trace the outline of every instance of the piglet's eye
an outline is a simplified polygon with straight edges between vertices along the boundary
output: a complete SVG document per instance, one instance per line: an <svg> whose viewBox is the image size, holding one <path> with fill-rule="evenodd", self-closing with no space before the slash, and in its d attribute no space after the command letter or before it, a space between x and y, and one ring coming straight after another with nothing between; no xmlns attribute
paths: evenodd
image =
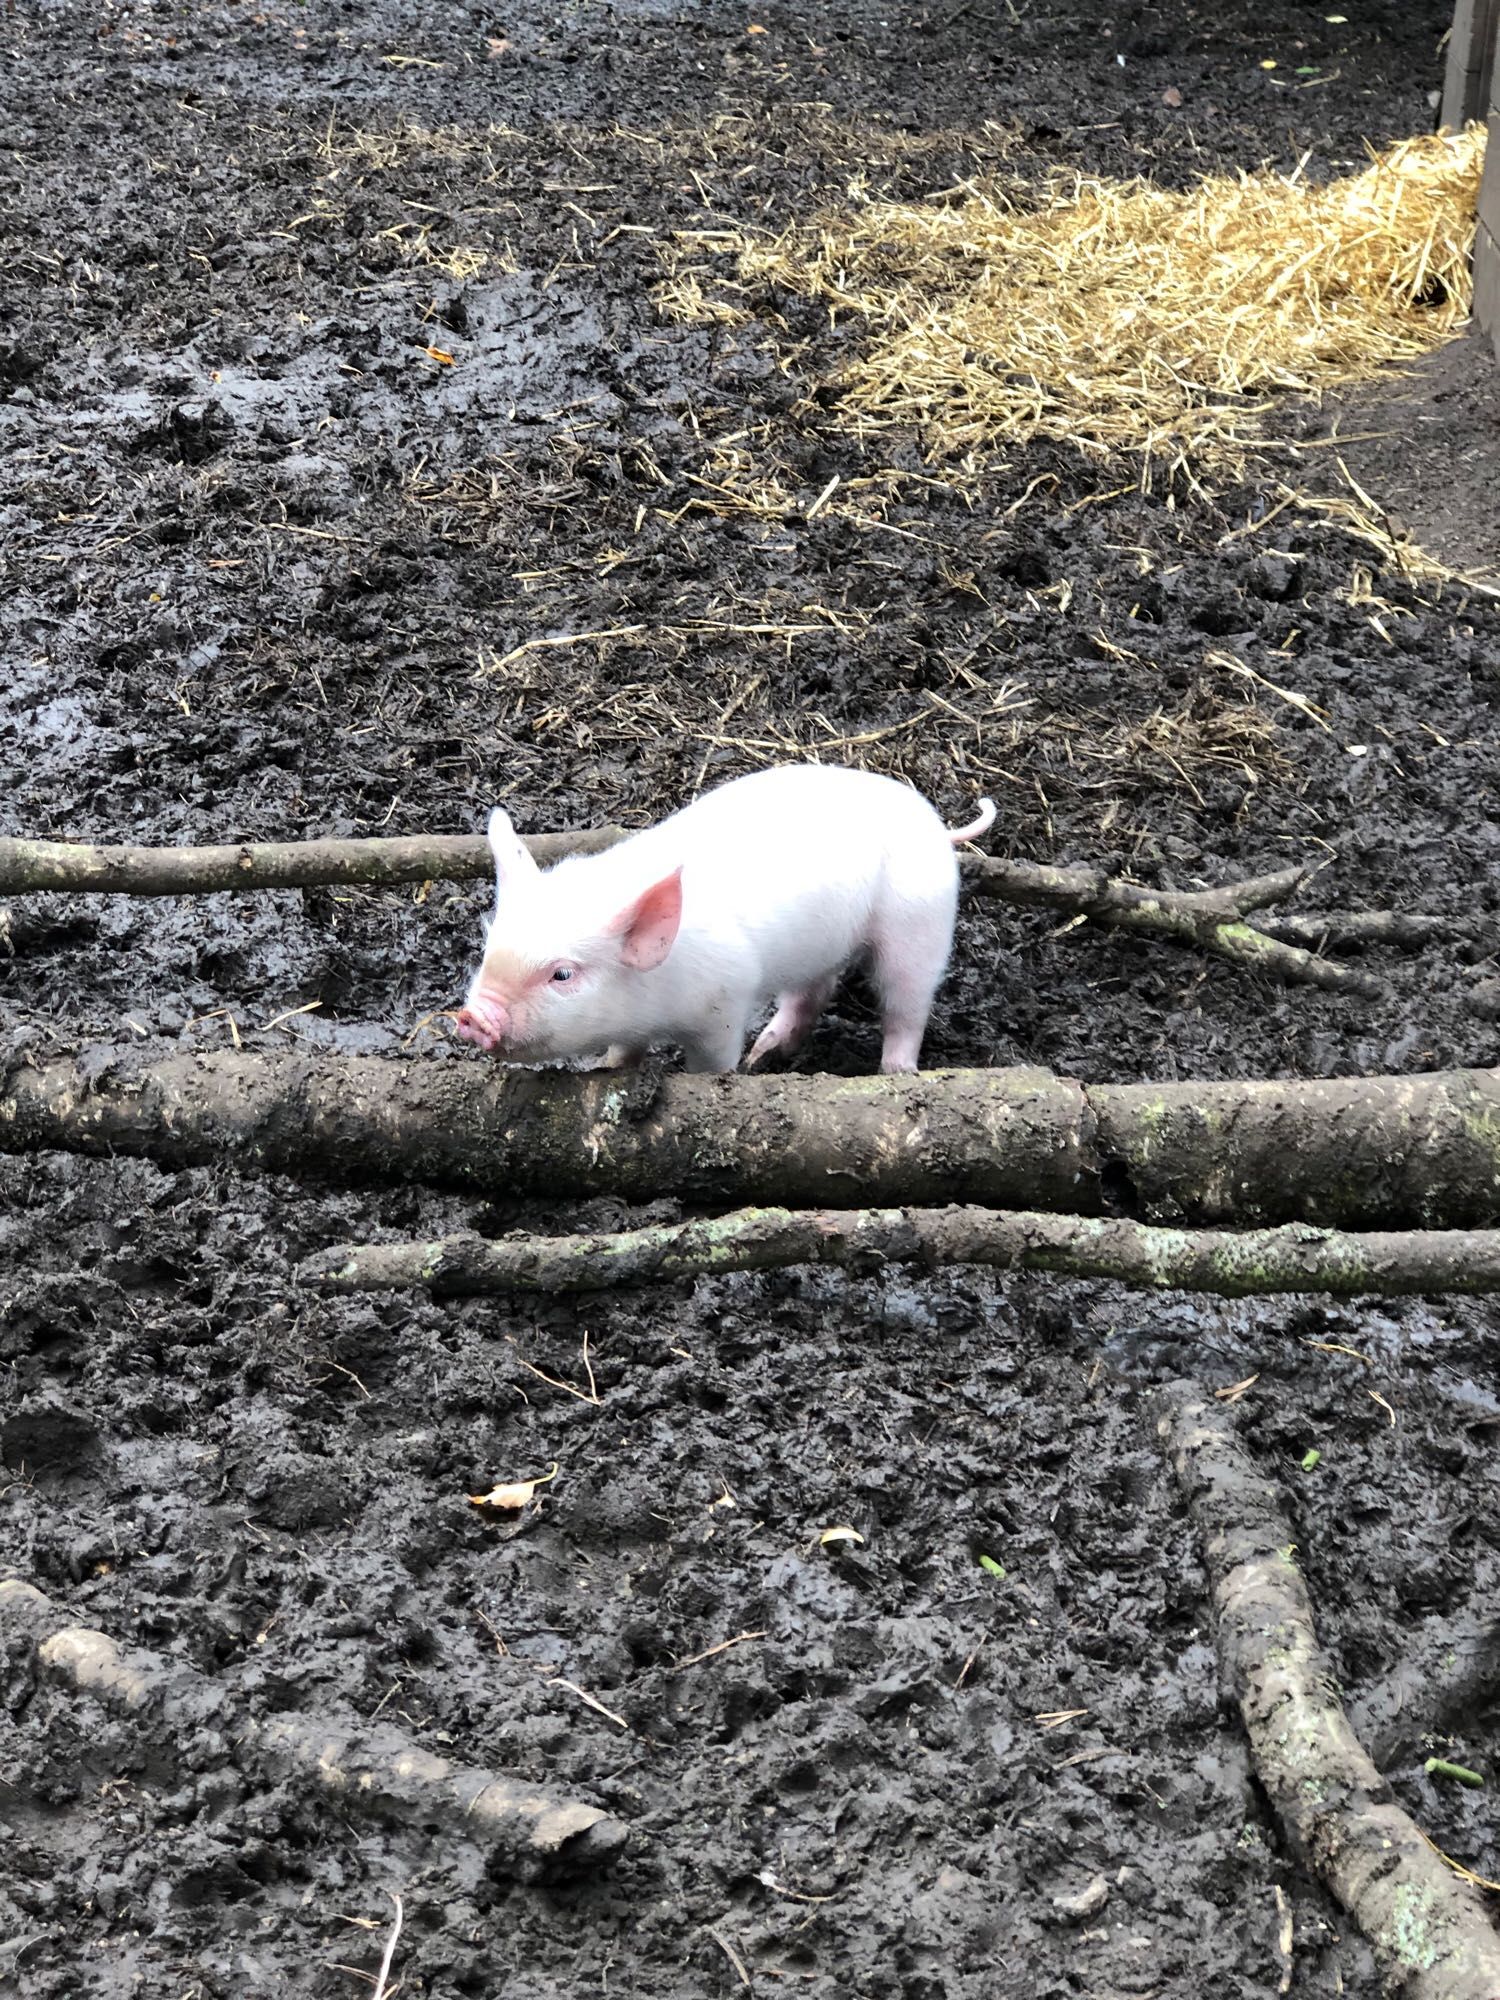
<svg viewBox="0 0 1500 2000"><path fill-rule="evenodd" d="M559 965L553 969L551 976L552 982L563 983L570 981L574 975L574 968L564 965Z"/></svg>

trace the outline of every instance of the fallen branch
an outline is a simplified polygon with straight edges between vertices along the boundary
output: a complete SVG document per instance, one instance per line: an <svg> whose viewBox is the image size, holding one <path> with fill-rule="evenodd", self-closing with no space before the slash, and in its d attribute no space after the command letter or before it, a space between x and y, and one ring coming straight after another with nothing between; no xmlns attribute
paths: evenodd
<svg viewBox="0 0 1500 2000"><path fill-rule="evenodd" d="M0 839L0 896L69 891L159 896L308 887L317 884L394 884L436 879L487 879L493 866L486 842L478 836L416 836L161 849ZM1370 994L1380 987L1370 976L1334 964L1305 948L1307 936L1283 937L1279 926L1250 926L1244 918L1292 895L1313 870L1304 866L1199 893L1155 890L1117 881L1088 866L1057 867L967 853L960 858L966 884L974 893L1018 906L1036 907L1195 947L1292 983ZM543 865L569 854L601 851L627 836L624 828L605 828L530 837L525 843ZM1430 923L1436 920L1365 912L1385 925ZM1301 919L1305 925L1338 920Z"/></svg>
<svg viewBox="0 0 1500 2000"><path fill-rule="evenodd" d="M1333 1689L1331 1665L1319 1646L1308 1592L1293 1559L1293 1537L1274 1488L1254 1468L1223 1409L1192 1384L1178 1383L1158 1398L1158 1425L1202 1541L1216 1609L1220 1668L1239 1705L1259 1780L1295 1847L1364 1932L1389 1975L1414 2000L1493 2000L1500 1991L1500 1941L1470 1887L1456 1879L1402 1808L1354 1735Z"/></svg>
<svg viewBox="0 0 1500 2000"><path fill-rule="evenodd" d="M912 1077L660 1075L650 1070L585 1074L513 1068L462 1058L420 1061L294 1053L147 1058L133 1051L92 1050L81 1063L16 1069L0 1082L0 1152L64 1151L145 1155L171 1167L227 1161L255 1171L418 1181L524 1196L616 1195L642 1201L669 1195L706 1208L760 1203L936 1206L956 1202L1077 1214L1117 1211L1152 1222L1253 1225L1300 1221L1332 1227L1483 1228L1500 1218L1500 1070L1356 1079L1086 1086L1039 1069L931 1072Z"/></svg>
<svg viewBox="0 0 1500 2000"><path fill-rule="evenodd" d="M1301 867L1200 893L1152 890L1108 878L1100 871L1085 867L1053 867L1034 863L973 856L964 870L967 883L977 893L1017 905L1047 907L1105 925L1190 945L1289 982L1372 995L1382 990L1378 981L1315 955L1298 945L1281 942L1244 920L1249 914L1292 895L1313 870Z"/></svg>
<svg viewBox="0 0 1500 2000"><path fill-rule="evenodd" d="M491 1293L591 1291L658 1280L805 1265L874 1270L887 1263L933 1266L974 1264L1112 1279L1138 1287L1200 1291L1235 1297L1287 1292L1352 1294L1479 1293L1500 1290L1500 1230L1354 1234L1296 1223L1245 1233L1161 1228L1125 1220L955 1206L935 1209L829 1210L746 1209L733 1214L612 1234L525 1235L493 1240L467 1234L416 1243L338 1244L305 1261L297 1274L302 1284L331 1293L426 1288L436 1296Z"/></svg>
<svg viewBox="0 0 1500 2000"><path fill-rule="evenodd" d="M212 1730L227 1744L236 1763L258 1784L294 1781L331 1797L339 1807L425 1827L435 1824L485 1849L490 1861L526 1878L564 1868L596 1865L617 1852L625 1840L625 1827L600 1810L473 1766L461 1765L433 1755L393 1726L367 1723L345 1711L289 1712L255 1720L236 1709L229 1691L175 1659L118 1644L103 1632L71 1624L65 1612L32 1586L15 1579L0 1583L0 1638L20 1634L31 1640L37 1669L52 1680L151 1722L164 1736Z"/></svg>
<svg viewBox="0 0 1500 2000"><path fill-rule="evenodd" d="M0 896L65 891L160 897L334 885L372 885L487 878L494 868L487 844L481 836L429 836L341 839L174 848L104 846L0 837ZM624 828L604 828L531 836L524 843L542 866L572 854L598 852L627 837Z"/></svg>
<svg viewBox="0 0 1500 2000"><path fill-rule="evenodd" d="M1475 930L1474 919L1392 911L1337 911L1320 914L1279 914L1263 918L1257 927L1276 940L1316 951L1331 949L1360 949L1374 944L1405 950L1423 950L1430 945L1467 939Z"/></svg>

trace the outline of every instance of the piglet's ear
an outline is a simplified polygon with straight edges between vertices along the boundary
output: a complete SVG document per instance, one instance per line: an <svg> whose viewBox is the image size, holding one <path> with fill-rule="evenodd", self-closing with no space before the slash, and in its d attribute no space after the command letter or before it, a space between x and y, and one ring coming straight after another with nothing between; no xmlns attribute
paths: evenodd
<svg viewBox="0 0 1500 2000"><path fill-rule="evenodd" d="M487 838L495 864L497 896L503 894L507 887L538 873L535 861L516 833L508 814L499 806L491 812L487 827Z"/></svg>
<svg viewBox="0 0 1500 2000"><path fill-rule="evenodd" d="M668 956L679 930L682 908L681 866L669 875L656 882L622 910L608 928L622 937L621 958L626 967L646 972L659 967Z"/></svg>

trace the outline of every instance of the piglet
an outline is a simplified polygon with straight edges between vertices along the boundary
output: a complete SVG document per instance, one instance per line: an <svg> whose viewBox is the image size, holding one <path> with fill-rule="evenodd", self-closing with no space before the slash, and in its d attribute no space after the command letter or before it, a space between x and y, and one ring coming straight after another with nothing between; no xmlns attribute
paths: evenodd
<svg viewBox="0 0 1500 2000"><path fill-rule="evenodd" d="M773 997L776 1010L749 1052L752 1066L773 1050L793 1051L807 1038L849 962L865 958L881 1001L883 1074L915 1072L932 1001L950 955L959 885L955 845L988 831L996 809L986 798L971 825L950 832L920 793L890 778L839 767L788 765L741 777L712 790L661 823L602 853L568 858L542 873L498 807L487 825L497 876L497 900L480 965L458 1019L458 1033L483 1049L523 1063L590 1057L618 1067L661 1045L681 1046L689 1070L721 1073L739 1066L751 1020Z"/></svg>

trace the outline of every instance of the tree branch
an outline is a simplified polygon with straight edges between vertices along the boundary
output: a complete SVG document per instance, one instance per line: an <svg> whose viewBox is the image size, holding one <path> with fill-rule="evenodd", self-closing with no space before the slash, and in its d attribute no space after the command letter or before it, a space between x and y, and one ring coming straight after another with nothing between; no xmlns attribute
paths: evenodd
<svg viewBox="0 0 1500 2000"><path fill-rule="evenodd" d="M159 849L0 839L0 896L69 891L164 896L337 884L392 884L435 879L468 880L488 877L492 864L485 840L476 836L417 836ZM1282 980L1369 995L1381 989L1371 976L1337 965L1306 949L1307 935L1276 935L1277 926L1250 926L1244 918L1292 895L1314 870L1303 866L1202 892L1155 890L1117 881L1088 866L1057 867L966 852L960 859L965 884L972 892L1017 906L1039 907L1203 950ZM609 827L532 837L524 843L544 866L567 854L597 852L627 837L625 828ZM1365 913L1393 926L1397 913ZM1400 919L1409 926L1434 920Z"/></svg>
<svg viewBox="0 0 1500 2000"><path fill-rule="evenodd" d="M1248 914L1291 896L1313 870L1300 867L1199 893L1153 890L1114 880L1088 867L1057 867L978 856L968 861L964 876L975 893L1014 904L1046 907L1085 917L1094 922L1192 946L1286 981L1370 996L1382 990L1380 981L1327 960L1293 944L1283 943L1244 921Z"/></svg>
<svg viewBox="0 0 1500 2000"><path fill-rule="evenodd" d="M1334 1691L1331 1664L1319 1646L1308 1591L1294 1560L1294 1536L1273 1487L1256 1471L1224 1411L1192 1383L1177 1383L1157 1398L1158 1426L1203 1544L1216 1613L1221 1669L1238 1702L1261 1783L1291 1841L1366 1935L1387 1972L1413 2000L1492 2000L1500 1991L1500 1941L1473 1891L1452 1874L1403 1809L1353 1733Z"/></svg>
<svg viewBox="0 0 1500 2000"><path fill-rule="evenodd" d="M1482 1293L1500 1290L1500 1230L1355 1234L1297 1224L1243 1233L1159 1228L1125 1220L955 1206L935 1209L795 1210L764 1208L610 1234L520 1235L494 1240L464 1234L421 1243L340 1243L303 1263L298 1282L330 1293L426 1288L436 1296L492 1293L591 1291L668 1279L813 1264L866 1271L891 1263L930 1267L973 1264L1114 1279L1137 1287L1199 1291L1234 1297L1287 1292L1351 1294Z"/></svg>
<svg viewBox="0 0 1500 2000"><path fill-rule="evenodd" d="M511 1873L527 1877L598 1863L618 1851L626 1836L622 1825L600 1810L489 1771L438 1758L394 1726L368 1722L339 1707L253 1717L234 1701L231 1691L175 1659L120 1645L102 1632L73 1624L63 1610L30 1585L16 1579L0 1582L0 1635L25 1634L33 1644L35 1665L46 1677L140 1719L162 1737L213 1730L242 1769L265 1785L292 1780L333 1800L340 1809L426 1826L433 1822L479 1846Z"/></svg>
<svg viewBox="0 0 1500 2000"><path fill-rule="evenodd" d="M494 866L483 837L433 835L376 839L340 839L155 849L0 838L0 895L45 892L89 892L151 897L333 885L367 885L488 878ZM600 852L627 837L624 828L605 828L531 836L524 843L544 867L569 854Z"/></svg>

